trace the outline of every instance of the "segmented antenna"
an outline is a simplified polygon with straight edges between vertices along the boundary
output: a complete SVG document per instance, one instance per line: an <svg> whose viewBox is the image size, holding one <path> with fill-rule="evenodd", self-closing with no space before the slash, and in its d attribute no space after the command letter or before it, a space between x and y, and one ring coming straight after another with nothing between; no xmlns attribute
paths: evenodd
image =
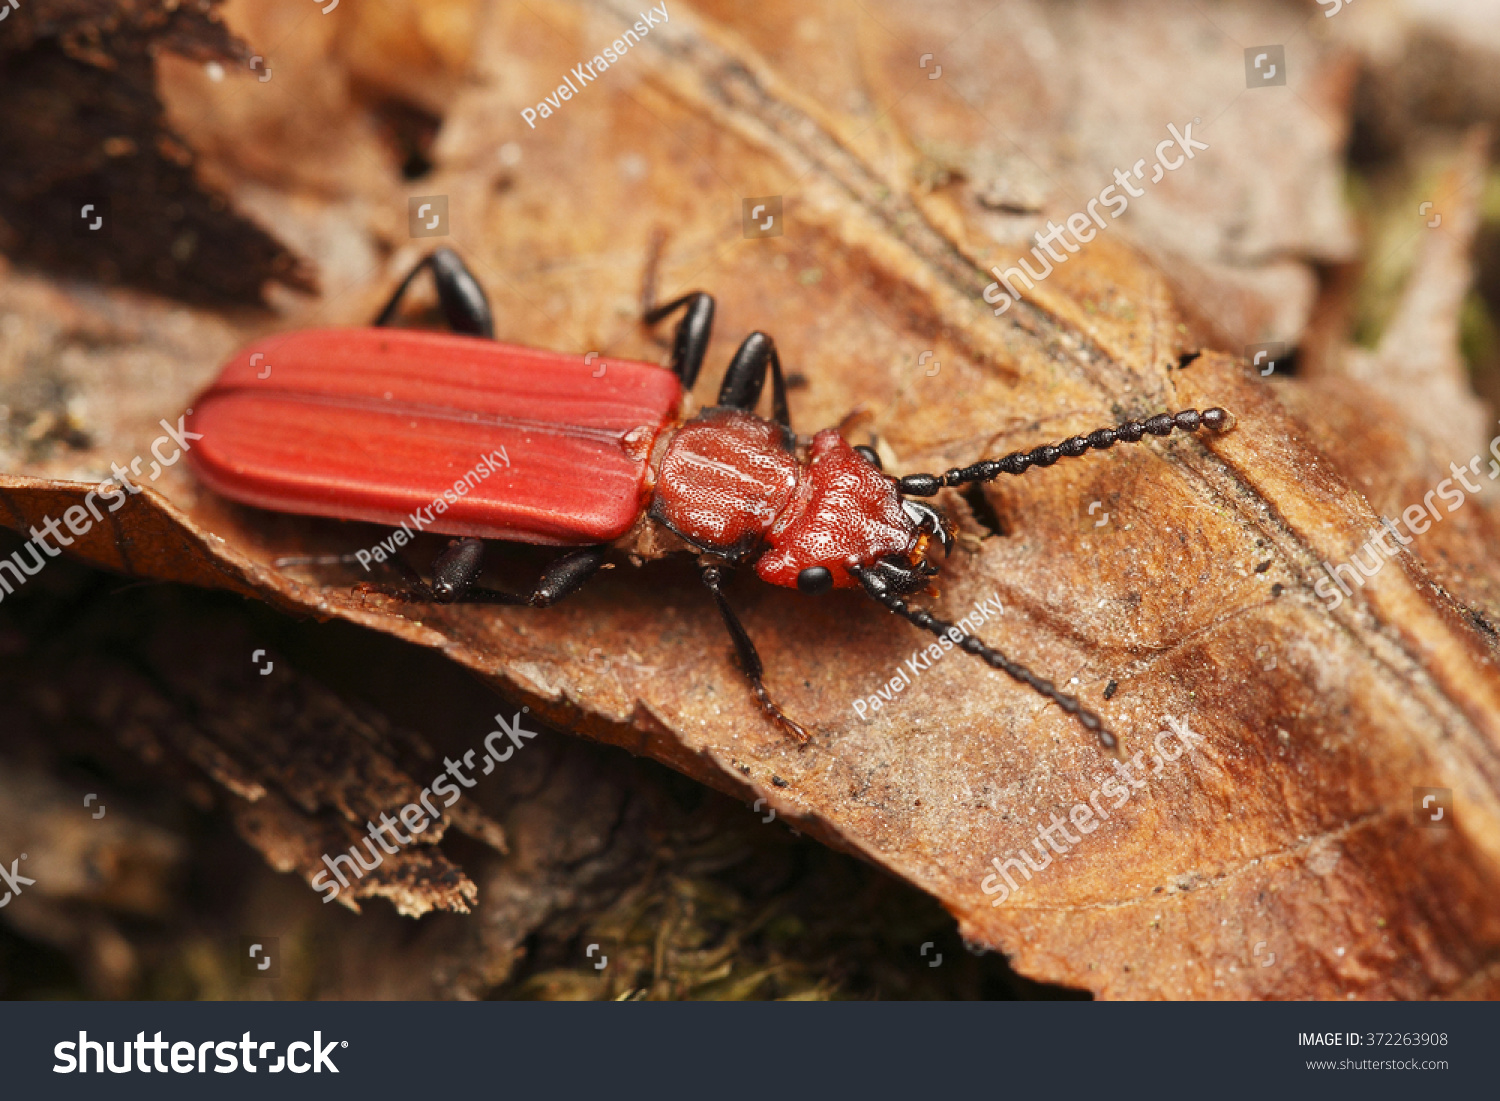
<svg viewBox="0 0 1500 1101"><path fill-rule="evenodd" d="M1045 445L1026 451L1017 451L997 459L985 460L963 468L953 468L941 475L913 474L900 478L896 485L901 494L914 496L933 496L942 488L992 480L1002 474L1021 474L1033 466L1050 466L1063 457L1078 457L1090 450L1106 450L1118 442L1137 443L1144 435L1167 436L1174 430L1195 431L1201 426L1216 431L1224 431L1233 425L1233 417L1222 408L1215 407L1203 411L1187 410L1173 414L1160 414L1144 420L1135 420L1116 427L1102 428L1085 435L1078 435L1056 444Z"/></svg>
<svg viewBox="0 0 1500 1101"><path fill-rule="evenodd" d="M871 570L851 565L850 570L863 584L866 592L892 612L905 618L914 625L939 637L948 636L960 648L1056 703L1065 711L1075 716L1084 727L1096 735L1102 747L1116 757L1122 755L1119 741L1097 714L1083 706L1076 698L1057 689L1052 682L1040 677L1024 666L1011 660L976 637L920 608L912 608Z"/></svg>

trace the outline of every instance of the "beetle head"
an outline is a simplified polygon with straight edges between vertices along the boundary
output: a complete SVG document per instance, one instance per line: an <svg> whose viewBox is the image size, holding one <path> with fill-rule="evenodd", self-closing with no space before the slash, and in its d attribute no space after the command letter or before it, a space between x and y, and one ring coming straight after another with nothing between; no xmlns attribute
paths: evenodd
<svg viewBox="0 0 1500 1101"><path fill-rule="evenodd" d="M909 594L925 588L937 569L926 562L927 545L935 538L947 549L952 539L942 515L924 502L904 500L891 479L881 471L878 458L869 448L853 448L832 428L816 434L794 498L768 533L769 548L756 563L756 572L768 582L812 593L862 586L850 567L876 570L894 590Z"/></svg>

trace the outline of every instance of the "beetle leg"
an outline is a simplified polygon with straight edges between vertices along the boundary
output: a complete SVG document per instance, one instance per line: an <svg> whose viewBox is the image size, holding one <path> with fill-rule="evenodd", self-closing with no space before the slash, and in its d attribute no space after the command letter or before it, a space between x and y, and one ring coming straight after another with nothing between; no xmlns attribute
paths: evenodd
<svg viewBox="0 0 1500 1101"><path fill-rule="evenodd" d="M378 328L392 324L399 304L418 274L425 268L432 272L442 310L451 328L458 332L494 339L492 311L487 297L481 285L456 252L447 248L438 248L418 262L402 281L372 324Z"/></svg>
<svg viewBox="0 0 1500 1101"><path fill-rule="evenodd" d="M717 401L718 405L753 412L760 398L768 369L773 382L773 418L790 431L790 419L784 379L779 356L773 339L763 332L754 331L742 342L726 371Z"/></svg>
<svg viewBox="0 0 1500 1101"><path fill-rule="evenodd" d="M562 556L548 566L529 594L518 595L471 585L451 600L455 603L484 603L543 608L555 604L579 589L604 564L608 548L599 546L578 549Z"/></svg>
<svg viewBox="0 0 1500 1101"><path fill-rule="evenodd" d="M675 330L670 369L678 375L684 388L690 390L695 383L703 362L711 334L715 308L714 298L703 292L692 292L667 303L645 309L643 319L647 325L653 325L684 306L687 310Z"/></svg>
<svg viewBox="0 0 1500 1101"><path fill-rule="evenodd" d="M430 588L416 571L400 557L392 557L390 564L407 582L406 588L370 582L356 585L354 591L361 594L374 592L397 598L406 598L414 601L429 602L435 599ZM361 564L368 571L368 565L364 565L359 554L350 553L334 555L300 555L282 556L273 560L272 566L279 570L291 566Z"/></svg>
<svg viewBox="0 0 1500 1101"><path fill-rule="evenodd" d="M472 537L454 541L434 563L432 584L428 584L403 560L394 557L391 562L407 580L407 588L367 584L358 585L356 590L365 593L374 592L411 603L464 604L475 603L517 606L549 607L576 591L603 565L607 552L605 547L587 547L569 552L551 563L528 594L513 594L474 585L482 566L483 542Z"/></svg>
<svg viewBox="0 0 1500 1101"><path fill-rule="evenodd" d="M743 670L758 704L772 723L800 744L806 744L810 737L806 730L783 713L771 698L763 682L763 666L753 642L730 606L721 588L724 578L724 570L718 565L714 564L701 567L702 580L712 594L733 641Z"/></svg>
<svg viewBox="0 0 1500 1101"><path fill-rule="evenodd" d="M390 565L407 583L403 587L367 582L356 585L353 592L362 596L373 593L413 603L427 603L440 602L436 594L415 569L397 554L390 557ZM437 561L442 561L453 548L451 547Z"/></svg>
<svg viewBox="0 0 1500 1101"><path fill-rule="evenodd" d="M272 561L272 567L279 570L291 566L314 565L357 564L361 561L356 553L347 554L311 555L290 555L278 557Z"/></svg>

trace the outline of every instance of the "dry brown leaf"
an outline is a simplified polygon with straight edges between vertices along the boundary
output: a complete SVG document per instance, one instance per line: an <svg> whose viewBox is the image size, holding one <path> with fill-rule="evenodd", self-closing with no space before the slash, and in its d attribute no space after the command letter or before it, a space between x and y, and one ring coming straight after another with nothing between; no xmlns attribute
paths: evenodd
<svg viewBox="0 0 1500 1101"><path fill-rule="evenodd" d="M760 798L825 842L860 854L940 898L972 939L1004 949L1021 973L1115 997L1493 996L1500 931L1500 703L1492 560L1479 521L1464 536L1464 588L1441 557L1401 555L1331 614L1314 590L1323 562L1345 563L1376 527L1375 487L1350 480L1272 390L1223 351L1178 364L1206 336L1232 341L1301 327L1312 281L1285 256L1338 256L1349 246L1332 192L1345 75L1337 58L1311 63L1298 100L1330 123L1313 147L1276 144L1276 134L1314 132L1287 118L1260 130L1233 79L1243 40L1271 41L1303 5L1225 5L1234 28L1193 23L1210 85L1049 88L1045 37L1068 18L1018 4L1010 14L1032 37L984 23L988 5L951 4L912 31L897 7L788 6L774 37L731 8L670 4L671 19L555 116L529 131L518 115L636 16L623 2L436 5L454 18L419 21L403 48L456 65L445 27L473 26L471 67L448 103L430 177L404 184L394 156L366 138L364 105L414 95L371 58L391 49L389 34L289 35L272 82L215 90L190 66L163 70L171 114L231 94L254 119L257 149L227 153L243 119L194 131L209 173L287 242L325 265L322 303L285 302L278 320L216 317L129 295L64 290L14 271L0 284L8 377L40 372L95 441L68 453L13 434L0 484L0 516L19 531L81 499L90 480L146 449L237 342L257 332L364 319L427 243L407 239L406 195L448 195L453 237L494 296L500 337L555 348L660 358L634 318L649 241L666 227L663 290L704 287L719 297L719 326L702 392L749 329L768 328L808 385L793 394L793 421L805 432L864 410L852 432L878 436L905 472L972 460L1165 408L1227 406L1239 427L1219 439L1149 442L1001 482L986 493L1004 534L990 538L972 521L932 604L953 618L994 596L1006 609L984 635L1097 706L1146 762L1172 722L1200 737L1116 807L996 907L992 860L1038 845L1037 827L1089 801L1113 766L1064 714L969 660L945 658L867 721L852 706L892 678L923 640L852 593L814 600L741 582L730 593L767 660L769 684L815 739L800 751L764 723L745 690L714 612L686 563L613 570L558 609L431 608L406 617L354 602L344 581L273 571L277 554L369 546L374 528L258 514L211 497L177 467L71 550L110 569L254 593L289 611L344 618L442 650L563 727L652 756L725 792ZM1197 116L1213 149L1168 179L1171 203L1099 238L999 320L980 298L991 263L1011 264L1035 223L996 212L1009 203L1061 220L1167 133ZM332 68L364 83L318 100L328 166L355 159L336 189L295 155L278 171L274 141L306 142L293 120ZM1107 3L1061 27L1099 49L1160 28ZM1161 226L1193 194L1203 223L1255 247L1197 253ZM744 240L741 198L785 195L785 236ZM1452 829L1417 829L1413 790L1451 789ZM507 548L494 555L496 577L530 577L546 556ZM1378 482L1384 441L1372 435L1349 442ZM1290 314L1274 299L1289 280L1307 289ZM917 62L928 51L946 66L936 81ZM1007 157L1020 148L1037 169L1030 178ZM1281 171L1253 173L1273 145Z"/></svg>

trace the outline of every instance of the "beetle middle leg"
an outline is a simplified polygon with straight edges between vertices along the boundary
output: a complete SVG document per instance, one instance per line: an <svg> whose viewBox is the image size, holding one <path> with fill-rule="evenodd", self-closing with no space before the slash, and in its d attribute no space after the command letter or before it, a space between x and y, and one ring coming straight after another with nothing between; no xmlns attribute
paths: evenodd
<svg viewBox="0 0 1500 1101"><path fill-rule="evenodd" d="M765 715L779 728L800 744L806 744L810 736L805 729L786 715L771 698L763 682L763 665L753 642L729 604L722 590L725 569L717 563L700 566L703 582L713 596L734 644L743 670L752 692Z"/></svg>
<svg viewBox="0 0 1500 1101"><path fill-rule="evenodd" d="M653 325L679 309L685 309L685 313L675 330L670 369L679 376L684 389L691 390L701 369L711 335L715 308L714 298L703 292L691 292L667 303L649 307L644 311L643 320L648 326Z"/></svg>
<svg viewBox="0 0 1500 1101"><path fill-rule="evenodd" d="M488 299L481 285L456 252L447 248L438 248L415 265L398 286L372 324L377 327L384 327L392 324L398 308L414 280L425 269L431 269L438 294L440 306L449 325L456 332L494 339L493 316Z"/></svg>
<svg viewBox="0 0 1500 1101"><path fill-rule="evenodd" d="M780 358L773 339L762 331L753 331L741 344L726 371L717 401L718 405L753 412L760 398L768 370L771 376L773 387L773 418L784 427L791 430L786 389Z"/></svg>
<svg viewBox="0 0 1500 1101"><path fill-rule="evenodd" d="M408 564L397 556L391 562L407 581L406 587L364 583L355 586L355 593L375 593L410 603L461 604L475 603L517 606L546 607L556 603L575 592L604 564L608 549L601 546L580 548L564 554L549 565L528 594L516 594L480 587L475 584L482 566L484 542L476 538L455 539L434 562L432 582L428 583Z"/></svg>

